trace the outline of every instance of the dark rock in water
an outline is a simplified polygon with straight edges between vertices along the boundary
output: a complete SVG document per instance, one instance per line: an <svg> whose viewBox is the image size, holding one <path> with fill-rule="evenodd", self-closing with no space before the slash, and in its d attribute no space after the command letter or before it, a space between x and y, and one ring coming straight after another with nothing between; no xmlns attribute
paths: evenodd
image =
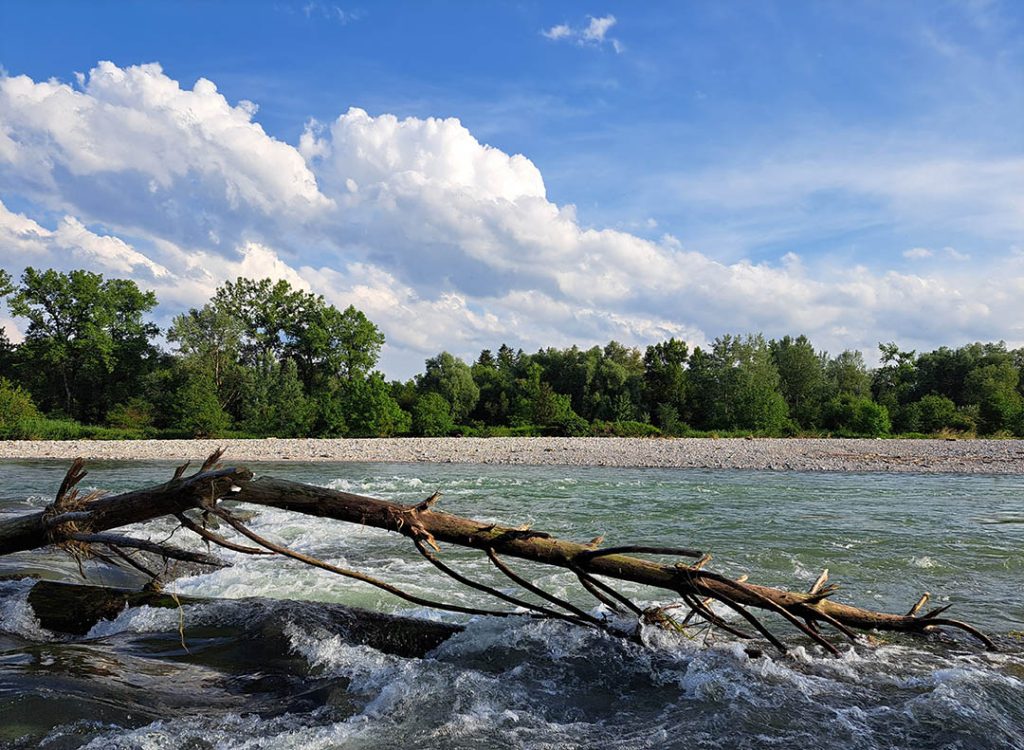
<svg viewBox="0 0 1024 750"><path fill-rule="evenodd" d="M231 600L217 600L172 596L166 593L149 590L139 591L38 580L29 594L28 600L42 626L48 630L73 635L85 635L100 621L114 619L127 607L146 606L168 608L198 604L204 605L203 623L216 622L240 631L240 635L251 638L257 637L269 642L279 642L285 639L284 629L292 622L318 626L352 644L365 645L384 652L406 657L421 657L451 636L463 630L459 625L391 615L338 604L254 598ZM191 629L186 617L186 637Z"/></svg>

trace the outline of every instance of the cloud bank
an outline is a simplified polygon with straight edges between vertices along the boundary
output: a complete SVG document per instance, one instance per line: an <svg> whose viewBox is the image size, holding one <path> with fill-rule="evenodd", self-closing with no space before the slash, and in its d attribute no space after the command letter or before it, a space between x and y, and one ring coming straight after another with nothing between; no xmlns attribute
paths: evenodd
<svg viewBox="0 0 1024 750"><path fill-rule="evenodd" d="M468 357L504 342L527 349L618 340L639 345L674 336L699 344L723 332L806 333L820 347L872 349L879 340L895 339L908 346L955 344L979 338L1024 343L1018 302L1024 292L1024 257L1015 252L973 268L966 253L947 248L941 255L961 262L947 275L930 249L912 248L886 268L816 266L790 252L775 262L721 262L667 234L655 241L621 231L580 225L573 206L549 201L541 173L529 159L482 144L456 119L400 119L352 108L328 123L310 122L296 145L266 134L250 101L229 102L206 78L185 89L155 64L122 68L105 61L74 83L0 77L0 245L3 267L17 275L25 265L64 268L84 267L136 280L161 298L163 316L203 303L221 282L239 275L284 278L339 305L355 304L383 329L388 339L383 366L391 376L407 376L421 367L423 359L445 348Z"/></svg>

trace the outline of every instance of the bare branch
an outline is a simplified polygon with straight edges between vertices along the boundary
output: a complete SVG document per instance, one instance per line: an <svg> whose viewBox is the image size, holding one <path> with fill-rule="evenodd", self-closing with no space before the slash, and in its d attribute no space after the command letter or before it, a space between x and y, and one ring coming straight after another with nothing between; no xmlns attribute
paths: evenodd
<svg viewBox="0 0 1024 750"><path fill-rule="evenodd" d="M247 538L273 552L330 572L367 583L412 603L431 608L476 615L511 616L517 613L477 609L428 600L406 592L390 584L363 573L338 567L304 554L276 544L256 534L232 517L230 513L220 508L210 508L210 510Z"/></svg>
<svg viewBox="0 0 1024 750"><path fill-rule="evenodd" d="M74 540L88 544L102 544L108 546L126 547L138 549L156 554L166 558L192 562L203 565L222 568L231 565L214 556L185 550L167 545L160 544L147 540L133 538L115 534L101 533L73 533L68 537Z"/></svg>
<svg viewBox="0 0 1024 750"><path fill-rule="evenodd" d="M581 619L592 624L601 625L601 622L588 613L566 601L548 592L517 574L506 565L497 555L492 548L488 548L487 553L490 560L501 572L518 585L536 595L574 614Z"/></svg>
<svg viewBox="0 0 1024 750"><path fill-rule="evenodd" d="M565 620L579 624L596 625L600 624L595 618L586 619L570 616L507 594L499 590L468 578L454 570L437 558L436 554L428 549L419 538L413 538L414 544L422 556L444 574L465 585L517 606L530 610L546 617Z"/></svg>
<svg viewBox="0 0 1024 750"><path fill-rule="evenodd" d="M182 513L175 513L175 518L185 527L208 541L225 548L247 554L256 555L269 555L274 553L266 550L238 544L230 541L194 522Z"/></svg>

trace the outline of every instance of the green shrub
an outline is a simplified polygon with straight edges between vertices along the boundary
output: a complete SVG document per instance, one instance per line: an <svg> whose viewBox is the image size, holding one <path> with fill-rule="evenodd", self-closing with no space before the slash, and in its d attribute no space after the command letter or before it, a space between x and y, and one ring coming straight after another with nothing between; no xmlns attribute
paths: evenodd
<svg viewBox="0 0 1024 750"><path fill-rule="evenodd" d="M920 431L926 433L936 433L948 427L953 427L958 418L956 406L952 400L944 396L931 394L923 397L916 403L917 409L917 426Z"/></svg>
<svg viewBox="0 0 1024 750"><path fill-rule="evenodd" d="M221 406L212 379L204 373L196 372L189 375L172 397L173 427L186 431L192 437L221 437L230 426L230 417Z"/></svg>
<svg viewBox="0 0 1024 750"><path fill-rule="evenodd" d="M659 436L663 433L656 427L648 423L633 421L619 421L609 422L597 420L590 426L591 435L607 437L652 437Z"/></svg>
<svg viewBox="0 0 1024 750"><path fill-rule="evenodd" d="M40 416L28 392L4 378L0 377L0 437L11 439L26 439L19 434L23 429L23 424L28 421L39 419Z"/></svg>
<svg viewBox="0 0 1024 750"><path fill-rule="evenodd" d="M153 426L154 418L154 409L151 403L141 397L134 397L124 402L116 405L109 410L106 417L108 427L137 431L145 430Z"/></svg>
<svg viewBox="0 0 1024 750"><path fill-rule="evenodd" d="M844 394L826 404L824 421L826 426L842 435L873 437L877 437L889 434L891 426L887 409L868 398L848 394Z"/></svg>
<svg viewBox="0 0 1024 750"><path fill-rule="evenodd" d="M455 427L452 417L450 403L438 393L428 392L419 397L413 407L412 416L412 429L416 435L428 437L440 437L449 435Z"/></svg>
<svg viewBox="0 0 1024 750"><path fill-rule="evenodd" d="M40 416L25 419L18 423L7 437L11 439L34 440L67 440L80 439L83 435L83 426L74 420L64 419L50 419Z"/></svg>

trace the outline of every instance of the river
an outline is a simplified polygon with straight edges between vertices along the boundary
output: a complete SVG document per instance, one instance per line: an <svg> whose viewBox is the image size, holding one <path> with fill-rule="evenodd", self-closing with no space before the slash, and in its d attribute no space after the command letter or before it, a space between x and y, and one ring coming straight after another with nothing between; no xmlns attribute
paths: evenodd
<svg viewBox="0 0 1024 750"><path fill-rule="evenodd" d="M1003 652L989 655L961 634L916 638L879 634L873 646L840 644L841 658L825 655L781 621L767 620L795 649L786 657L751 658L730 635L686 637L647 628L643 645L556 622L480 617L424 658L402 658L346 643L306 605L283 604L257 621L252 610L228 601L169 610L136 609L95 627L85 638L60 637L40 629L25 601L30 580L0 580L0 747L19 748L524 748L778 748L823 746L853 748L1024 748L1024 476L871 474L406 464L252 464L256 472L407 502L443 491L443 511L531 527L582 541L604 533L607 544L636 543L699 547L714 553L713 570L759 583L805 589L825 566L840 585L839 599L875 609L904 612L927 590L934 605L954 603L951 614L993 634ZM403 537L265 508L250 522L255 531L306 553L371 573L416 593L465 604L491 604L430 568ZM170 588L182 594L233 600L249 597L341 603L446 620L370 587L278 558L256 558L225 552L233 567L177 579ZM34 511L49 503L66 467L65 462L11 461L0 463L0 514ZM113 491L164 481L172 464L93 462L84 485ZM51 551L0 558L0 576L27 570L52 578L75 580L76 563ZM565 572L538 571L533 580L591 610L596 606ZM482 554L444 548L444 558L466 575L494 580ZM114 583L131 581L89 561L88 576ZM622 590L644 603L665 594L627 586ZM173 523L149 524L154 539L172 531Z"/></svg>

